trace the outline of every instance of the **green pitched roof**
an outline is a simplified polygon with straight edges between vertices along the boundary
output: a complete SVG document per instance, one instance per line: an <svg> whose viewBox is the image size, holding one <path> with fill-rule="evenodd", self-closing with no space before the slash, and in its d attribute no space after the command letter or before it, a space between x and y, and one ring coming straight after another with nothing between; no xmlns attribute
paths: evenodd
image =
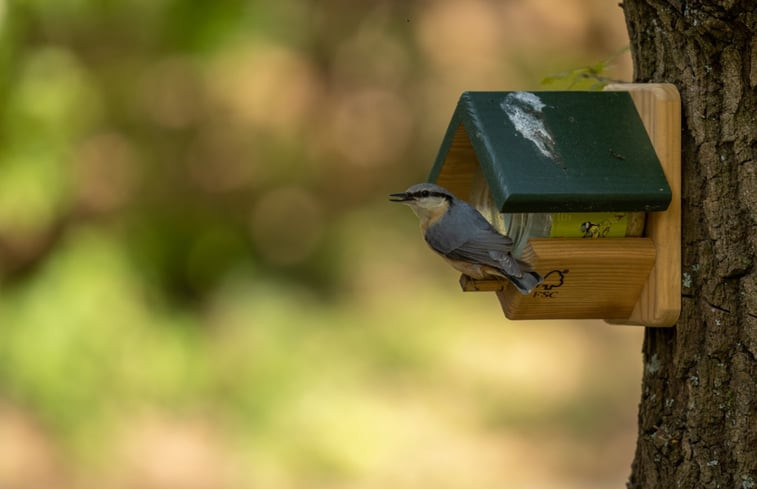
<svg viewBox="0 0 757 489"><path fill-rule="evenodd" d="M443 175L453 141L458 145L462 127L496 203L502 212L654 211L666 209L671 199L671 192L656 154L629 94L625 92L546 91L542 92L463 92L451 120L429 179L443 184Z"/></svg>

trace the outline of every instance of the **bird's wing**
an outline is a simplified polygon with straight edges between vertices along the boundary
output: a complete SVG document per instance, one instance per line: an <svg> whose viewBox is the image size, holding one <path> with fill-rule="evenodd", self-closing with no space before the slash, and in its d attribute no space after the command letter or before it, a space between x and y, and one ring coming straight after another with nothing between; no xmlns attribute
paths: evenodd
<svg viewBox="0 0 757 489"><path fill-rule="evenodd" d="M500 269L509 275L516 277L521 277L523 272L518 261L509 253L513 243L510 239L498 234L490 233L481 233L472 237L458 247L446 254L447 258L488 265Z"/></svg>
<svg viewBox="0 0 757 489"><path fill-rule="evenodd" d="M473 236L486 231L497 233L476 209L464 202L456 199L450 206L446 214L435 223L429 226L425 232L425 239L434 250L444 255L459 247Z"/></svg>
<svg viewBox="0 0 757 489"><path fill-rule="evenodd" d="M450 259L459 260L487 265L501 269L505 272L516 277L521 277L522 273L517 261L509 254L513 244L511 239L497 232L485 218L476 210L466 203L461 201L456 201L447 214L435 225L429 227L426 232L426 240L433 249Z"/></svg>

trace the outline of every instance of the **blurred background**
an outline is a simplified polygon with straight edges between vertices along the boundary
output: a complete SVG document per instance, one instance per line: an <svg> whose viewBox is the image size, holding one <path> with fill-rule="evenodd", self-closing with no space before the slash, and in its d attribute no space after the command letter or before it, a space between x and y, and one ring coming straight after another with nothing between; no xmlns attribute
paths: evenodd
<svg viewBox="0 0 757 489"><path fill-rule="evenodd" d="M410 210L387 202L387 195L426 178L461 90L582 89L595 83L576 75L598 71L613 79L631 79L624 19L617 3L604 0L470 0L466 1L234 0L203 2L188 0L0 0L0 488L155 488L623 488L633 454L641 372L641 329L596 322L508 322L493 294L461 294L454 271L426 249Z"/></svg>

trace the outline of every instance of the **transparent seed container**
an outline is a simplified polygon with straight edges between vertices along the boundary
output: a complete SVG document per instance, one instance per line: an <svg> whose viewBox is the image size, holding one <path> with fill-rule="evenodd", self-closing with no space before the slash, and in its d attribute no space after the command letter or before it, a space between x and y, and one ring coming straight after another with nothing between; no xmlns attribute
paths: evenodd
<svg viewBox="0 0 757 489"><path fill-rule="evenodd" d="M519 257L525 248L530 238L578 237L583 238L633 237L643 236L646 216L644 212L536 213L517 213L507 214L501 213L495 204L485 180L479 172L474 179L471 191L470 202L496 229L514 241L512 255Z"/></svg>

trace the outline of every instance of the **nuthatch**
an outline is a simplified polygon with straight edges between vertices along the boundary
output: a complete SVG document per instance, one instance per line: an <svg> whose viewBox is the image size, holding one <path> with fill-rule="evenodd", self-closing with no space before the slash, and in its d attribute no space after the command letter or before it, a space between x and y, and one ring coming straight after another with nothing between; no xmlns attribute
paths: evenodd
<svg viewBox="0 0 757 489"><path fill-rule="evenodd" d="M511 239L501 234L472 206L457 198L444 188L430 183L420 183L412 186L402 193L390 194L391 200L409 205L420 220L420 227L429 246L459 271L475 279L506 278L523 294L529 294L544 278L532 269L529 265L513 257L511 251L513 243Z"/></svg>

